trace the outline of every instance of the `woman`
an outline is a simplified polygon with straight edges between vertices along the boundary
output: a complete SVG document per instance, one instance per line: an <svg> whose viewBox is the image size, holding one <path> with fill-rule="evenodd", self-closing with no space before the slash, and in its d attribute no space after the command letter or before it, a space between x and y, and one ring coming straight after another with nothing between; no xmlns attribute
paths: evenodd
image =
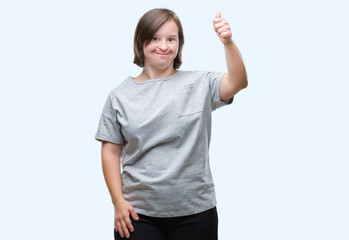
<svg viewBox="0 0 349 240"><path fill-rule="evenodd" d="M211 131L211 112L220 107L232 103L234 95L247 86L247 78L244 65L238 50L231 38L232 34L228 23L217 13L213 23L214 29L225 48L228 73L219 73L191 71L179 71L184 40L182 26L175 13L167 9L153 9L143 15L136 28L134 40L134 63L143 68L141 74L135 78L129 77L111 91L105 104L95 138L102 142L102 162L104 176L115 208L114 235L115 239L130 238L140 240L146 239L153 240L183 240L187 239L210 240L217 239L217 226L218 222L214 186L210 170L208 153ZM120 160L124 169L120 175Z"/></svg>

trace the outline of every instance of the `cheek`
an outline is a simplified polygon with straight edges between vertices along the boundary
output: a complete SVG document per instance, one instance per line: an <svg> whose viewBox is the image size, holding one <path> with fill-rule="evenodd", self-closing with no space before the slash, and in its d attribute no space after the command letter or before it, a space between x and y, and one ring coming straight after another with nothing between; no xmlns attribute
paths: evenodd
<svg viewBox="0 0 349 240"><path fill-rule="evenodd" d="M150 43L146 46L143 46L143 51L144 53L148 52L148 53L152 51L154 47L153 48L152 43Z"/></svg>
<svg viewBox="0 0 349 240"><path fill-rule="evenodd" d="M145 57L149 56L152 50L150 46L148 44L148 46L143 48L143 52Z"/></svg>
<svg viewBox="0 0 349 240"><path fill-rule="evenodd" d="M178 44L174 46L173 47L173 51L175 52L175 56L177 56L179 51L179 44Z"/></svg>
<svg viewBox="0 0 349 240"><path fill-rule="evenodd" d="M178 54L179 50L179 46L177 46L176 57Z"/></svg>

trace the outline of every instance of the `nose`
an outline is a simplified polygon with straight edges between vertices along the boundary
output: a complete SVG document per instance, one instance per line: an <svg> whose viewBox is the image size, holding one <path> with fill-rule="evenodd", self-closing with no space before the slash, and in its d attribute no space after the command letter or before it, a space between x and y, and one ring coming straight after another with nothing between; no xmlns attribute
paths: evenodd
<svg viewBox="0 0 349 240"><path fill-rule="evenodd" d="M165 39L161 41L159 47L160 50L162 51L166 51L168 48L167 42L166 39Z"/></svg>

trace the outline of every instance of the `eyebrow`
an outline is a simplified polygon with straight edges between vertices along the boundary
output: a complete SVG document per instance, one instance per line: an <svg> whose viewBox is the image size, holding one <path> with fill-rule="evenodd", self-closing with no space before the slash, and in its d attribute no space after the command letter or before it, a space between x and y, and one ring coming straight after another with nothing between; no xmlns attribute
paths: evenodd
<svg viewBox="0 0 349 240"><path fill-rule="evenodd" d="M177 39L178 35L174 34L169 34L171 35L167 35L167 37L176 37ZM159 36L159 34L154 34L154 36Z"/></svg>

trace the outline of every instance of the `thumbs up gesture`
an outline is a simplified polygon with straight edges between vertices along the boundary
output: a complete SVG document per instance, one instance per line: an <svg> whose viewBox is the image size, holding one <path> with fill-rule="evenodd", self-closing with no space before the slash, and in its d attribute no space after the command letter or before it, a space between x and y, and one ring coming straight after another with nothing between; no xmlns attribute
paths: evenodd
<svg viewBox="0 0 349 240"><path fill-rule="evenodd" d="M224 20L221 16L221 12L217 12L214 20L213 21L214 30L217 34L219 38L225 46L225 44L228 44L232 42L231 36L232 37L231 29L228 22Z"/></svg>

